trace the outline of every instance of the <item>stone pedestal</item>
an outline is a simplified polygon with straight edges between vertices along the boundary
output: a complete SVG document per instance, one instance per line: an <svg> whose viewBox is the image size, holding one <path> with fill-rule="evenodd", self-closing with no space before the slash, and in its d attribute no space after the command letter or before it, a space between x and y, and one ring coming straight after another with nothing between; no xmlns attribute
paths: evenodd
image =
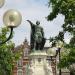
<svg viewBox="0 0 75 75"><path fill-rule="evenodd" d="M47 59L47 53L43 51L42 52L40 51L34 51L36 52L32 52L29 56L30 60L29 67L29 75L53 75L52 68L51 69L51 64L48 63L46 59Z"/></svg>

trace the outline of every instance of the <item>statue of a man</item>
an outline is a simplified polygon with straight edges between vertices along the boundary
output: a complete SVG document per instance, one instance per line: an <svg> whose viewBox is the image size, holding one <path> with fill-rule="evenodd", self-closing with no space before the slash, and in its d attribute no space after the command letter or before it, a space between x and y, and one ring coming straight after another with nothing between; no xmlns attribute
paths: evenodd
<svg viewBox="0 0 75 75"><path fill-rule="evenodd" d="M31 39L30 40L31 50L35 49L36 50L42 50L44 46L45 42L44 33L43 29L40 25L39 27L40 23L39 21L36 21L36 25L34 24L29 20L26 20L30 23L31 27Z"/></svg>

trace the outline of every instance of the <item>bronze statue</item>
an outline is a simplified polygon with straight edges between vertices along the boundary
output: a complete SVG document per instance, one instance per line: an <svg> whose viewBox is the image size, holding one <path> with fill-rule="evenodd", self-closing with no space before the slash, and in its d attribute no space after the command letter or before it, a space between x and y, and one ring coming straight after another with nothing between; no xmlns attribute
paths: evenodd
<svg viewBox="0 0 75 75"><path fill-rule="evenodd" d="M43 50L44 45L45 43L44 32L42 27L38 25L41 23L38 21L36 21L36 25L34 24L29 20L26 20L30 23L31 27L31 39L30 40L31 50Z"/></svg>

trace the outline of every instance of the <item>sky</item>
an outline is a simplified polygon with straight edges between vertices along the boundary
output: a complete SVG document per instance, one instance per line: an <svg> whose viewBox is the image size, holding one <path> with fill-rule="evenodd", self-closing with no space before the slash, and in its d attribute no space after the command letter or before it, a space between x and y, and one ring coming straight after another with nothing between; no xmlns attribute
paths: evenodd
<svg viewBox="0 0 75 75"><path fill-rule="evenodd" d="M54 36L58 34L58 32L62 30L61 26L64 22L64 16L62 15L58 15L57 18L52 21L47 21L46 16L47 18L48 14L52 11L52 8L48 8L48 0L6 0L4 5L1 9L0 11L1 15L0 13L0 20L1 18L0 22L0 26L4 25L3 22L3 18L2 20L3 15L5 12L6 11L10 9L15 9L19 11L21 13L22 17L22 21L21 25L17 28L14 29L14 34L15 32L13 39L12 39L16 46L17 46L23 43L23 42L26 37L29 43L30 40L30 33L31 29L29 23L25 20L30 20L31 21L35 24L38 19L40 21L40 25L43 27L45 35L45 38L49 39L51 36ZM46 45L49 45L48 41L47 40Z"/></svg>

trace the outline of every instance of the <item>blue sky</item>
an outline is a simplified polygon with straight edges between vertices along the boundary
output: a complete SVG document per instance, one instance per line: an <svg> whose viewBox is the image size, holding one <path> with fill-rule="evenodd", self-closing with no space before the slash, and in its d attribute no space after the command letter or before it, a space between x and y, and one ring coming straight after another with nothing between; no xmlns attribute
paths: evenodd
<svg viewBox="0 0 75 75"><path fill-rule="evenodd" d="M61 26L64 22L64 16L62 15L58 15L57 18L52 21L47 21L45 17L47 17L50 12L51 12L51 8L48 8L47 3L48 5L48 0L6 0L5 5L1 8L0 13L1 13L0 16L1 21L0 22L1 27L3 24L2 17L5 11L9 9L16 9L21 13L22 17L22 22L20 26L18 28L14 29L15 34L14 35L13 39L12 39L14 42L16 46L22 44L25 38L25 36L28 40L29 42L30 40L30 29L31 31L29 23L25 20L29 20L27 19L31 20L34 24L37 20L39 20L41 24L40 24L44 29L46 39L47 38L51 37L49 36L54 36L58 34L58 32L62 30ZM48 43L45 44L48 45Z"/></svg>

